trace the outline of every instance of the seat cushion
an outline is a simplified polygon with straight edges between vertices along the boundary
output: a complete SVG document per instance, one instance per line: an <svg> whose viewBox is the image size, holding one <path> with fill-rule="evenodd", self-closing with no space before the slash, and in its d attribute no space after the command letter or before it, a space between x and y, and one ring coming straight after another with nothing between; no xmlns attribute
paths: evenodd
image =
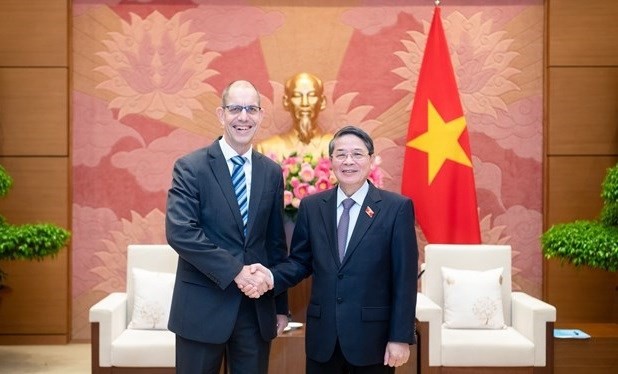
<svg viewBox="0 0 618 374"><path fill-rule="evenodd" d="M483 367L516 366L534 366L534 344L510 326L501 330L448 329L442 327L442 366L479 366Z"/></svg>
<svg viewBox="0 0 618 374"><path fill-rule="evenodd" d="M127 329L116 339L112 343L111 356L112 366L123 367L175 367L175 334L167 330L137 330Z"/></svg>

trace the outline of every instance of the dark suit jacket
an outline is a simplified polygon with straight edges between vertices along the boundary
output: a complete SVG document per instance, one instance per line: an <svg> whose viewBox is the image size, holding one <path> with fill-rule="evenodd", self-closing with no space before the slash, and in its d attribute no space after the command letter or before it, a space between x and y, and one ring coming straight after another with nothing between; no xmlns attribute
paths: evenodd
<svg viewBox="0 0 618 374"><path fill-rule="evenodd" d="M230 337L239 310L242 294L233 280L245 264L260 263L270 267L285 259L287 254L283 224L283 180L280 166L260 153L252 151L252 181L247 231L247 237L243 233L243 224L227 164L217 140L208 147L200 149L177 160L174 166L172 185L168 193L166 221L166 232L168 243L179 253L179 259L168 327L173 332L185 338L210 343L223 343ZM275 299L274 293L270 291L255 301L261 335L266 341L276 337L276 313L288 314L287 294L282 294Z"/></svg>
<svg viewBox="0 0 618 374"><path fill-rule="evenodd" d="M347 362L359 366L378 364L383 362L387 341L415 343L415 316L418 257L412 200L397 194L379 189L370 184L369 191L362 206L342 264L338 258L336 227L336 188L303 198L300 206L291 246L291 253L288 261L272 268L275 280L275 292L279 292L313 274L310 300L307 311L306 340L307 357L322 363L331 358L337 338Z"/></svg>

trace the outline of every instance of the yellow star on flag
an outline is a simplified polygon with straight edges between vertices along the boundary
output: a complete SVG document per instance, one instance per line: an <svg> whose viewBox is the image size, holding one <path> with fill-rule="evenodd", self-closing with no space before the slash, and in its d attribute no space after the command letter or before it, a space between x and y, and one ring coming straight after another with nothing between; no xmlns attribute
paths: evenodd
<svg viewBox="0 0 618 374"><path fill-rule="evenodd" d="M441 19L441 7L435 5L434 14L427 38L408 124L408 134L405 140L405 148L401 182L401 193L409 197L414 201L415 217L428 243L469 244L481 244L481 237L473 169L469 139L449 50Z"/></svg>
<svg viewBox="0 0 618 374"><path fill-rule="evenodd" d="M460 144L458 140L462 133L466 127L465 117L462 116L446 123L434 106L430 100L428 100L428 128L426 132L408 142L407 146L415 148L428 154L428 180L430 185L433 180L447 159L466 166L471 167L471 162L467 154Z"/></svg>

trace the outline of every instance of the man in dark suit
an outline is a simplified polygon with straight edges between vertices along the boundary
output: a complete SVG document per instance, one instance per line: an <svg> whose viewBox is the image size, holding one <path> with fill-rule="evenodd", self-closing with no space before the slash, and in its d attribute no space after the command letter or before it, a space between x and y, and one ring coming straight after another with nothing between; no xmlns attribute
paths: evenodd
<svg viewBox="0 0 618 374"><path fill-rule="evenodd" d="M252 150L251 142L263 118L259 94L253 85L246 81L234 81L223 91L221 107L217 108L217 115L223 129L223 135L211 145L180 158L174 165L172 185L168 193L166 223L167 242L179 253L177 272L169 320L169 329L176 334L176 371L181 374L218 373L225 351L231 374L267 373L270 342L287 324L287 295L267 292L272 286L270 274L250 271L249 264L258 262L273 267L287 256L283 223L283 182L281 167L265 156ZM248 298L237 287L252 285L253 291Z"/></svg>
<svg viewBox="0 0 618 374"><path fill-rule="evenodd" d="M374 155L373 140L358 127L347 126L337 132L329 145L329 152L334 173L339 183L337 188L305 197L301 202L291 245L290 256L286 262L270 268L274 276L275 293L293 286L313 274L310 300L307 310L306 338L307 374L348 373L393 373L396 367L404 364L409 358L410 344L415 344L415 316L418 254L414 224L413 204L410 199L394 193L378 189L367 181ZM254 269L262 268L258 265L254 265Z"/></svg>

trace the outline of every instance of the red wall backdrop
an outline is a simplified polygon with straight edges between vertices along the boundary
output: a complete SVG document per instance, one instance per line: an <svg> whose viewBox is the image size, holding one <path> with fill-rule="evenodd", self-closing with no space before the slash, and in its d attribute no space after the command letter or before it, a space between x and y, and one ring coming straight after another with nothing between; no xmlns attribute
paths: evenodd
<svg viewBox="0 0 618 374"><path fill-rule="evenodd" d="M73 0L73 117L72 130L73 196L72 229L73 339L89 338L88 308L106 294L124 289L127 243L164 243L164 212L173 161L179 156L209 143L222 132L214 114L223 87L232 79L251 79L261 92L266 117L257 138L258 142L291 129L291 118L281 105L284 80L301 71L312 72L326 83L327 107L319 116L321 130L329 134L347 122L361 125L373 136L385 178L385 189L400 191L403 148L419 69L434 3L426 0L253 1ZM442 1L442 17L470 135L483 242L512 244L515 287L541 296L542 267L539 237L542 231L542 154L543 0Z"/></svg>

